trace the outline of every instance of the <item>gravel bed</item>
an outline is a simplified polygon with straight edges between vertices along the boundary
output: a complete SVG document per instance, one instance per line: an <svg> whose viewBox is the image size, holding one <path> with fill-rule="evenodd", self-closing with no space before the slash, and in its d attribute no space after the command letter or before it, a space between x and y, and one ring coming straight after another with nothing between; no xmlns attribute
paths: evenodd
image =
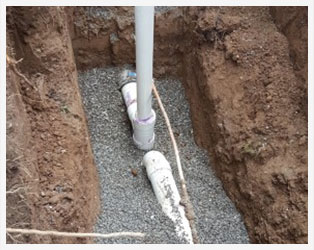
<svg viewBox="0 0 314 250"><path fill-rule="evenodd" d="M154 12L160 13L164 13L176 8L178 7L175 6L155 6L154 10L156 11Z"/></svg>
<svg viewBox="0 0 314 250"><path fill-rule="evenodd" d="M114 16L114 14L111 7L103 6L87 6L89 7L85 7L85 12L87 16L91 16L93 17L105 19L105 20L110 19ZM155 13L159 13L162 14L167 12L178 7L174 6L156 6L154 7Z"/></svg>
<svg viewBox="0 0 314 250"><path fill-rule="evenodd" d="M186 243L179 240L175 233L174 225L170 219L164 215L156 199L144 167L140 165L145 152L137 149L133 144L131 127L121 93L117 89L117 77L122 68L101 68L79 73L79 82L88 124L94 156L99 175L101 200L101 210L94 231L104 233L126 231L143 232L148 234L144 239L99 239L96 243ZM189 106L185 96L182 84L177 80L165 78L156 80L156 84L176 135L189 194L194 207L198 232L201 243L249 243L248 236L241 217L231 201L226 195L219 180L215 177L213 172L209 166L210 162L206 152L198 147L194 142L192 126L189 113ZM155 129L156 137L154 149L163 153L173 168L173 174L179 188L179 179L172 147L165 123L155 100L153 105L157 115L157 120Z"/></svg>

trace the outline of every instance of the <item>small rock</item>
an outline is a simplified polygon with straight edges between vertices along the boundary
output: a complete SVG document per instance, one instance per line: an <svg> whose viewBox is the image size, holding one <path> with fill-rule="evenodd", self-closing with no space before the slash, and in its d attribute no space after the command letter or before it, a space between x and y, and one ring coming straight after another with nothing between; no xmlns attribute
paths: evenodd
<svg viewBox="0 0 314 250"><path fill-rule="evenodd" d="M299 141L299 146L304 145L307 141L307 137L306 136L302 136Z"/></svg>
<svg viewBox="0 0 314 250"><path fill-rule="evenodd" d="M136 177L138 173L136 169L131 169L131 172L134 177Z"/></svg>
<svg viewBox="0 0 314 250"><path fill-rule="evenodd" d="M45 152L43 156L44 160L48 161L47 162L51 161L51 154L49 152Z"/></svg>
<svg viewBox="0 0 314 250"><path fill-rule="evenodd" d="M273 99L272 98L269 94L266 99L267 102L269 102Z"/></svg>

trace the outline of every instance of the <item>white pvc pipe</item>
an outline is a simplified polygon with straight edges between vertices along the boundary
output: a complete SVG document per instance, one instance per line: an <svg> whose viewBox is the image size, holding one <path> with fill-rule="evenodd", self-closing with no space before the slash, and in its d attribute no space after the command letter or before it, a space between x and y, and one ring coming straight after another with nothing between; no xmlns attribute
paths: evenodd
<svg viewBox="0 0 314 250"><path fill-rule="evenodd" d="M137 93L138 100L137 101L137 119L144 120L152 116L152 106L151 102L152 98L152 78L153 56L153 50L154 16L154 6L135 6L135 22L136 44L136 61L137 83L138 84Z"/></svg>
<svg viewBox="0 0 314 250"><path fill-rule="evenodd" d="M180 203L181 199L172 174L170 165L164 156L160 152L156 151L150 151L144 155L143 164L146 168L147 174L150 181L152 185L153 189L158 201L162 207L163 212L173 221L177 235L182 239L186 240L188 243L193 244L192 235L191 229L188 221L185 215L184 207Z"/></svg>
<svg viewBox="0 0 314 250"><path fill-rule="evenodd" d="M136 82L131 82L124 85L121 90L124 101L127 108L127 110L128 116L132 124L132 128L133 126L133 122L135 119L137 106L136 89Z"/></svg>
<svg viewBox="0 0 314 250"><path fill-rule="evenodd" d="M128 70L124 70L120 75L120 83L119 83L124 101L126 105L129 118L132 124L133 132L133 140L136 146L140 149L145 150L149 150L153 148L155 136L154 131L154 127L156 119L156 115L153 109L151 109L151 115L147 118L142 120L137 117L137 91L136 74Z"/></svg>

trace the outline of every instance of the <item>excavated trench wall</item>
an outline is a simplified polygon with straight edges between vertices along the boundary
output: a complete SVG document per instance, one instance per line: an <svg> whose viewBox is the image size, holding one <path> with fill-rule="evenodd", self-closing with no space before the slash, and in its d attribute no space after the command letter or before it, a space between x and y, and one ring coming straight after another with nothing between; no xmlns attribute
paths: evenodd
<svg viewBox="0 0 314 250"><path fill-rule="evenodd" d="M252 243L307 243L307 32L307 7L184 7L180 8L159 8L156 13L155 28L154 76L172 75L183 81L190 106L196 143L208 150L217 174L223 182L226 191L243 215ZM97 213L98 203L98 183L78 87L76 67L80 70L111 65L135 64L134 12L132 7L9 7L7 14L7 54L11 58L7 68L7 100L14 97L11 106L7 106L7 123L13 123L7 133L7 141L22 146L25 157L15 159L20 156L13 148L7 149L7 186L14 190L14 184L23 181L33 192L15 193L13 198L7 194L7 226L18 226L65 231L91 231ZM83 240L48 237L42 238L33 237L17 238L8 237L8 241L57 243L88 242ZM26 202L25 218L19 218L28 223L21 225L15 219L16 203L22 196ZM30 173L26 175L21 167L30 164ZM21 136L14 136L14 131L20 131ZM24 60L16 64L11 59ZM16 72L22 73L28 81ZM28 155L25 148L31 149ZM21 132L25 129L24 137Z"/></svg>
<svg viewBox="0 0 314 250"><path fill-rule="evenodd" d="M92 232L99 206L97 173L94 164L85 117L79 92L76 67L64 9L60 7L7 7L7 14L7 125L7 164L6 168L7 180L7 227L76 232ZM59 237L7 234L7 243L85 243L92 241L87 238L65 238Z"/></svg>
<svg viewBox="0 0 314 250"><path fill-rule="evenodd" d="M154 76L172 75L183 81L191 107L193 125L197 144L207 149L214 163L216 173L222 181L226 191L243 215L249 232L251 241L255 243L307 243L307 7L185 7L171 9L163 8L157 9L155 20ZM125 7L86 7L86 8L68 8L69 23L76 62L79 70L110 65L135 64L135 46L133 8Z"/></svg>

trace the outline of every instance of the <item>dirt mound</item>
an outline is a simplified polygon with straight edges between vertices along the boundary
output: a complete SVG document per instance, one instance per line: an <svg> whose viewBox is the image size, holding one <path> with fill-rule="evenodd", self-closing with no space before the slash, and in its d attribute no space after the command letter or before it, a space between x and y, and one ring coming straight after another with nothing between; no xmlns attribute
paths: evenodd
<svg viewBox="0 0 314 250"><path fill-rule="evenodd" d="M266 7L185 7L156 14L155 27L154 76L166 74L178 76L184 83L191 107L195 139L198 144L207 149L213 159L216 172L221 179L228 194L243 214L252 242L267 243L307 243L307 114L305 110L307 106L307 77L306 73L307 61L307 33L300 31L299 35L291 40L293 30L302 23L306 31L307 19L303 8L278 7L270 9ZM101 7L95 9L87 8L72 8L73 18L70 23L77 65L81 70L96 65L134 63L134 24L131 17L133 13L133 8L119 8ZM287 10L294 15L283 29L278 29L270 12L275 16L277 25L282 22L279 17L285 16ZM102 43L106 46L97 47L98 53L88 53L94 43ZM80 15L87 16L88 22L83 23L84 18ZM112 13L107 15L99 13Z"/></svg>
<svg viewBox="0 0 314 250"><path fill-rule="evenodd" d="M64 9L60 7L53 8L45 7L9 7L7 15L7 56L7 121L8 125L7 136L7 190L15 191L14 194L7 193L7 227L19 227L77 232L91 231L98 207L98 183L95 169L83 110L77 82L77 74ZM63 239L59 237L17 237L7 237L8 242L53 243L83 243L88 241L80 239ZM18 63L13 60L24 59ZM24 209L20 210L19 201ZM18 185L23 186L17 191Z"/></svg>

